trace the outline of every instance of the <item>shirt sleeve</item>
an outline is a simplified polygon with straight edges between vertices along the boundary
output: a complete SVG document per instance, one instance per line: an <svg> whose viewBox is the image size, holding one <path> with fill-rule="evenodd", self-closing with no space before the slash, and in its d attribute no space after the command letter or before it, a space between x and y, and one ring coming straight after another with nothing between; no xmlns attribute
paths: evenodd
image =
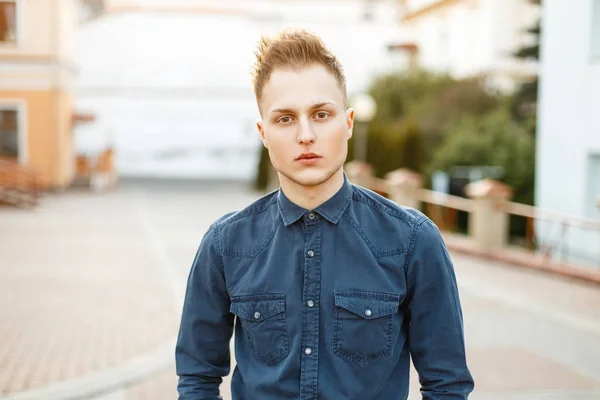
<svg viewBox="0 0 600 400"><path fill-rule="evenodd" d="M439 230L428 218L417 225L412 252L407 263L407 299L409 319L409 343L412 360L419 377L423 400L432 400L467 399L474 386L474 381L467 366L463 327L463 317L453 265Z"/></svg>
<svg viewBox="0 0 600 400"><path fill-rule="evenodd" d="M223 377L230 373L230 349L229 344L233 331L234 318L230 311L230 300L226 286L221 255L219 251L218 231L212 226L204 236L194 259L188 279L178 338L175 351L176 369L179 379L178 384L179 400L211 400L222 399L219 388Z"/></svg>

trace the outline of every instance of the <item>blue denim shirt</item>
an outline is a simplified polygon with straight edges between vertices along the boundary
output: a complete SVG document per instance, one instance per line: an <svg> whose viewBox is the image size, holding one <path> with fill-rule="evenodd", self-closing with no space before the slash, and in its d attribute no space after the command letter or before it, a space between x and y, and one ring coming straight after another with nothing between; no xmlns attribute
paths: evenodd
<svg viewBox="0 0 600 400"><path fill-rule="evenodd" d="M351 184L344 175L344 185L332 198L314 210L306 210L294 204L280 190L265 196L242 211L225 216L211 226L201 242L190 272L176 350L179 400L221 399L218 386L230 371L230 339L235 330L234 348L237 364L233 373L231 385L233 400L304 399L336 400L345 399L367 400L372 399L391 400L406 399L408 395L410 357L419 375L423 399L466 399L475 385L466 363L461 306L452 263L438 229L427 217L415 210L402 207L372 192Z"/></svg>

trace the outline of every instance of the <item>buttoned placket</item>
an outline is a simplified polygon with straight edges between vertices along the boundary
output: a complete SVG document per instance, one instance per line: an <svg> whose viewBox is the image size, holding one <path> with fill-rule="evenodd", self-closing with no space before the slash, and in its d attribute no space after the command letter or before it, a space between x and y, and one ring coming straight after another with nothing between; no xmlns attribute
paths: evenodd
<svg viewBox="0 0 600 400"><path fill-rule="evenodd" d="M318 371L319 327L319 310L321 278L321 238L322 218L314 212L309 212L303 217L305 235L304 258L304 267L302 321L302 343L300 388L301 400L317 399Z"/></svg>

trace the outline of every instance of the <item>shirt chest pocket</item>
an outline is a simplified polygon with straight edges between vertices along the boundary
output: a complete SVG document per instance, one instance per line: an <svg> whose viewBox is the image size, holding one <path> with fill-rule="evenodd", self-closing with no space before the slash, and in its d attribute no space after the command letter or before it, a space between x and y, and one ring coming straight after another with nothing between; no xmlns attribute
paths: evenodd
<svg viewBox="0 0 600 400"><path fill-rule="evenodd" d="M394 326L399 326L399 319L398 315L400 296L392 294L362 291L336 290L334 293L335 301L333 343L333 353L338 357L362 367L387 357L391 355L394 336Z"/></svg>
<svg viewBox="0 0 600 400"><path fill-rule="evenodd" d="M232 297L230 312L237 315L244 331L249 345L253 350L257 358L266 364L272 366L286 358L289 353L289 349L285 308L285 294L261 294L255 295Z"/></svg>

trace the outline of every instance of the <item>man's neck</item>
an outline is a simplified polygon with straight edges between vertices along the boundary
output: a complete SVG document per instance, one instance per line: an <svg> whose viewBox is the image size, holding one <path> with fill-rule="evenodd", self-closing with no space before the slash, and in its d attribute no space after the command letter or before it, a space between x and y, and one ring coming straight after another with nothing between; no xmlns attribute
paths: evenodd
<svg viewBox="0 0 600 400"><path fill-rule="evenodd" d="M326 181L316 186L304 186L299 184L280 174L279 175L281 189L285 195L290 201L299 206L308 210L312 210L324 203L336 194L342 187L344 183L344 174L342 168Z"/></svg>

